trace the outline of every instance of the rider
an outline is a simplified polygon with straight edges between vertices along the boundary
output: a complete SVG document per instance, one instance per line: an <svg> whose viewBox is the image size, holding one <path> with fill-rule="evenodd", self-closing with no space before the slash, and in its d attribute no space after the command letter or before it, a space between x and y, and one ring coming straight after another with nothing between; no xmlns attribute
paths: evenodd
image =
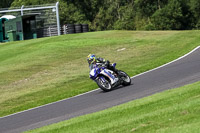
<svg viewBox="0 0 200 133"><path fill-rule="evenodd" d="M92 70L94 65L97 63L104 64L105 64L106 68L107 68L113 71L117 74L119 75L119 71L114 67L112 65L111 66L109 61L104 59L105 58L99 58L101 57L97 58L94 54L89 54L87 58L87 62L88 60L90 70Z"/></svg>

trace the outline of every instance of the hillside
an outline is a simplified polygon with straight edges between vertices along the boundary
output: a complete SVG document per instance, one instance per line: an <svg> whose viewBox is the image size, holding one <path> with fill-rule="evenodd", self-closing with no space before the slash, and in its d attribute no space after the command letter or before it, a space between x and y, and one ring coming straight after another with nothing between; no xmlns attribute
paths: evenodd
<svg viewBox="0 0 200 133"><path fill-rule="evenodd" d="M89 53L94 53L98 56L108 59L112 62L116 62L118 63L117 67L125 71L132 76L156 67L175 59L188 52L199 45L200 37L199 31L122 31L106 31L102 32L95 32L80 34L68 35L24 41L0 44L0 116L3 116L35 107L52 102L80 94L97 88L97 85L89 79L88 75L89 71L87 61L86 63L86 58Z"/></svg>

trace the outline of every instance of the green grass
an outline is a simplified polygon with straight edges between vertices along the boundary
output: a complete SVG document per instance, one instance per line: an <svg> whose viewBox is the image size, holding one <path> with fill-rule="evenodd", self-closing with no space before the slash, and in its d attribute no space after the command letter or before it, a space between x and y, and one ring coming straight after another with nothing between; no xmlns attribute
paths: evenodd
<svg viewBox="0 0 200 133"><path fill-rule="evenodd" d="M94 53L98 56L108 59L112 62L118 62L117 68L126 71L131 76L135 75L159 66L175 59L185 54L200 44L200 31L104 31L102 32L93 32L81 34L76 34L45 38L32 40L15 42L0 44L0 116L3 116L28 109L73 96L98 88L96 84L89 79L89 70L86 58L89 53ZM121 51L116 50L126 48L125 50Z"/></svg>
<svg viewBox="0 0 200 133"><path fill-rule="evenodd" d="M132 133L130 132L139 133L200 133L200 92L199 85L200 87L200 82L199 82L179 88L169 90L159 93L140 99L108 109L106 110L91 114L82 116L47 126L27 132L28 133L83 133Z"/></svg>

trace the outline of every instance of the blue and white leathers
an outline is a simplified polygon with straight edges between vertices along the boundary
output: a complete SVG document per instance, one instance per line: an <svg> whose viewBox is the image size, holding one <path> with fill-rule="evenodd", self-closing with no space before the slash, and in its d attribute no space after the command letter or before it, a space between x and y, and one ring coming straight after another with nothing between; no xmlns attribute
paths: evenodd
<svg viewBox="0 0 200 133"><path fill-rule="evenodd" d="M103 78L104 76L108 78L109 78L109 79L111 83L111 85L112 85L118 81L118 78L114 72L110 70L105 68L106 67L101 67L97 65L99 64L96 64L90 72L90 78L93 80L95 80L97 77L102 79L103 80L105 79Z"/></svg>

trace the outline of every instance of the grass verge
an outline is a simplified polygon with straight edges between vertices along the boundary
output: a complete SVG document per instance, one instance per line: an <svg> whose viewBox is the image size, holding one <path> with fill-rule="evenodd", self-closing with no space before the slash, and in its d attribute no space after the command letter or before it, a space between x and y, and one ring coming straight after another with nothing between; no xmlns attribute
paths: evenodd
<svg viewBox="0 0 200 133"><path fill-rule="evenodd" d="M97 133L127 133L131 132L138 133L147 133L145 132L156 133L200 133L200 126L199 128L200 120L199 114L200 112L200 92L199 85L200 87L200 82L198 82L193 84L178 88L169 90L146 97L142 99L135 100L128 103L117 106L106 110L91 114L75 118L55 124L47 126L41 128L26 132L27 133L56 133L54 132L64 133L68 132L73 133Z"/></svg>
<svg viewBox="0 0 200 133"><path fill-rule="evenodd" d="M175 59L185 54L200 44L200 31L104 31L102 32L97 32L80 34L66 35L54 37L15 42L0 44L0 116L4 116L31 108L74 96L97 88L97 85L88 78L89 71L87 61L86 63L86 58L89 53L94 53L98 56L108 59L112 62L118 62L117 68L123 70L132 76L159 66Z"/></svg>

